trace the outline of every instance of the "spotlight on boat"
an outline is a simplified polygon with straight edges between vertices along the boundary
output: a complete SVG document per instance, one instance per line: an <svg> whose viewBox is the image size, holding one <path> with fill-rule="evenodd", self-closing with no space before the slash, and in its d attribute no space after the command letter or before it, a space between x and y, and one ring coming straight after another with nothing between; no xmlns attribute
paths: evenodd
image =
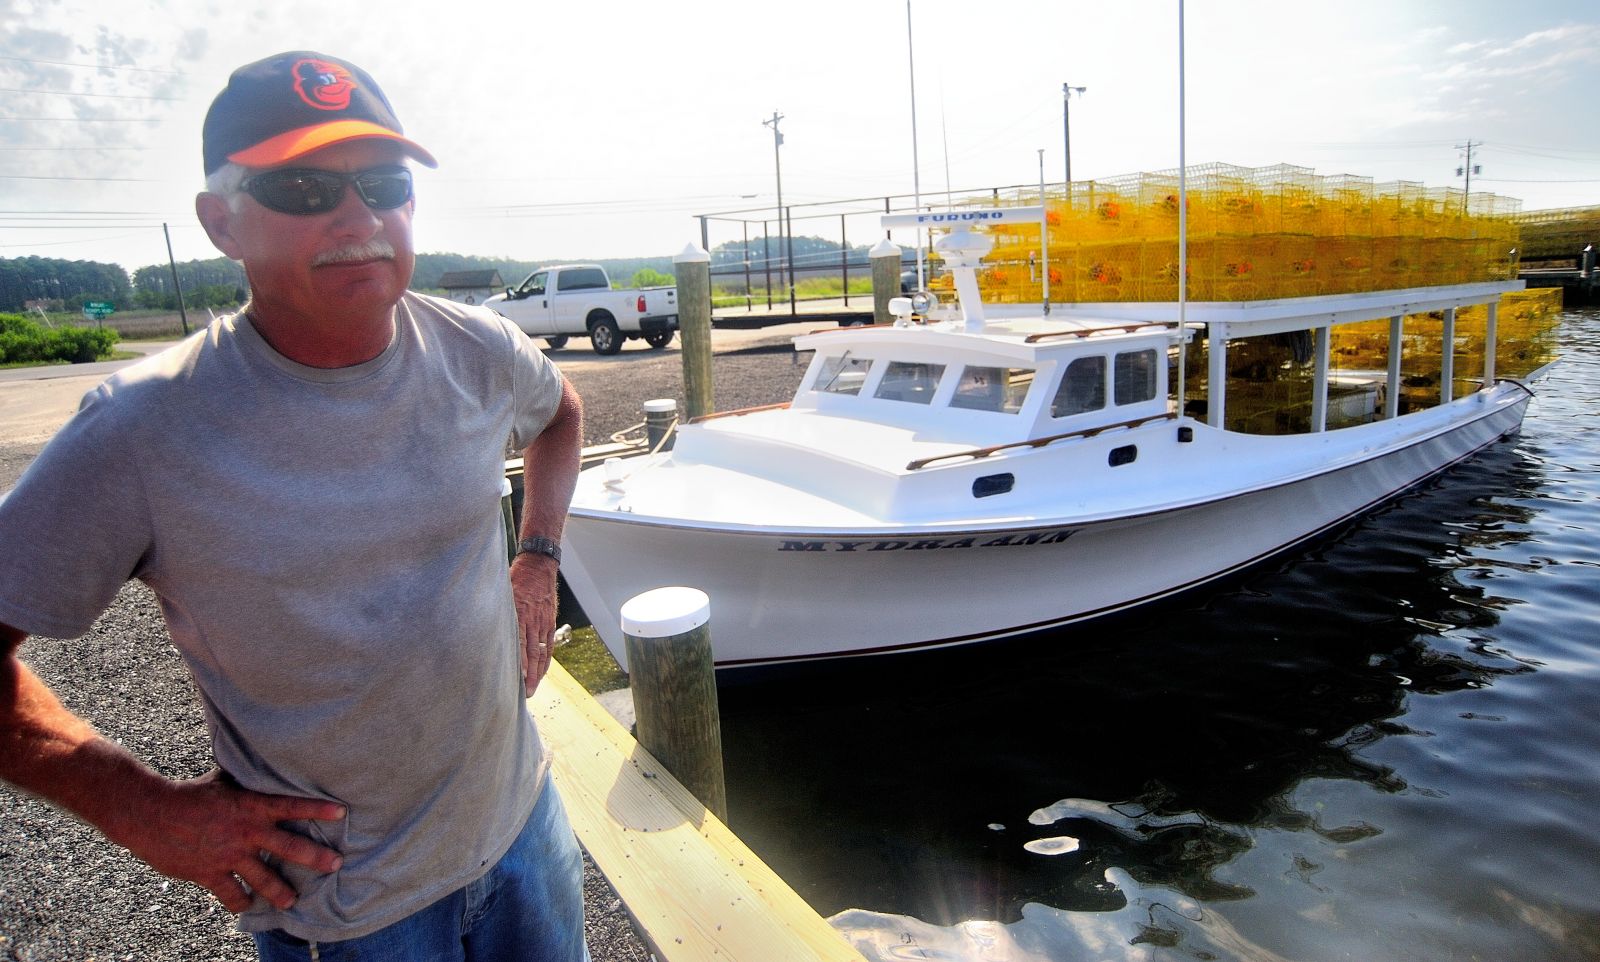
<svg viewBox="0 0 1600 962"><path fill-rule="evenodd" d="M911 297L902 296L890 298L887 306L889 313L895 317L894 327L911 327L911 317L916 311Z"/></svg>
<svg viewBox="0 0 1600 962"><path fill-rule="evenodd" d="M925 290L919 290L910 295L911 308L914 315L920 316L926 319L938 308L940 303L938 297L932 292Z"/></svg>

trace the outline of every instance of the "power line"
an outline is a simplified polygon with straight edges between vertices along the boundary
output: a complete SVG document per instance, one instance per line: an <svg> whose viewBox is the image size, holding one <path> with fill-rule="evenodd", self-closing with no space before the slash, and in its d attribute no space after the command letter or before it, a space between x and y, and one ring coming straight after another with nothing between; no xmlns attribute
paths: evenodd
<svg viewBox="0 0 1600 962"><path fill-rule="evenodd" d="M144 236L142 231L137 233L126 233L101 237L50 242L45 242L18 244L0 244L0 249L31 248L53 246L76 245L118 240L134 237Z"/></svg>
<svg viewBox="0 0 1600 962"><path fill-rule="evenodd" d="M129 95L36 89L0 87L0 92L11 92L27 94L42 94L77 97L92 97L118 99L182 102L190 98L168 97L145 95Z"/></svg>
<svg viewBox="0 0 1600 962"><path fill-rule="evenodd" d="M108 70L120 70L167 74L175 76L188 76L181 71L159 68L152 68L124 65L88 64L19 57L0 56L0 61L38 64Z"/></svg>
<svg viewBox="0 0 1600 962"><path fill-rule="evenodd" d="M167 119L158 117L122 118L77 118L55 117L0 117L0 122L34 122L83 123L93 122L122 123L158 122Z"/></svg>
<svg viewBox="0 0 1600 962"><path fill-rule="evenodd" d="M1480 178L1480 182L1497 183L1600 183L1600 178L1586 179L1519 179L1497 178Z"/></svg>
<svg viewBox="0 0 1600 962"><path fill-rule="evenodd" d="M153 149L149 147L131 146L104 146L82 145L41 146L23 145L0 145L0 150L66 151L79 150L120 150L124 151L135 150L140 151Z"/></svg>
<svg viewBox="0 0 1600 962"><path fill-rule="evenodd" d="M167 181L149 178L80 177L66 176L25 175L13 174L0 174L0 179L12 179L50 181L92 182L125 182L148 183L162 183Z"/></svg>

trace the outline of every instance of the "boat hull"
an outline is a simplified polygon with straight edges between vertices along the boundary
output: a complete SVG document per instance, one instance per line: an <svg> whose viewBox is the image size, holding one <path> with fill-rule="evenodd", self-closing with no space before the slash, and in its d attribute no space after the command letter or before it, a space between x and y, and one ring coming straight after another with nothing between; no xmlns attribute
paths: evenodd
<svg viewBox="0 0 1600 962"><path fill-rule="evenodd" d="M696 586L710 596L713 655L719 668L907 651L1015 635L1096 617L1193 588L1293 547L1380 504L1519 428L1528 398L1525 394L1435 434L1329 471L1251 491L1151 513L1075 523L1070 519L937 530L789 531L755 527L704 527L574 507L567 524L566 581L609 650L627 667L618 611L635 594L666 585Z"/></svg>

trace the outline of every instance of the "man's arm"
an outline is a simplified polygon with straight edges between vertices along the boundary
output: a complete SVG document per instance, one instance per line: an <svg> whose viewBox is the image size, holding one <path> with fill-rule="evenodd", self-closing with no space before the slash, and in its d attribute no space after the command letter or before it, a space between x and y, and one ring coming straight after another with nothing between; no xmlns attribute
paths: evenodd
<svg viewBox="0 0 1600 962"><path fill-rule="evenodd" d="M520 524L520 538L546 537L559 543L578 474L582 429L581 402L571 383L562 378L562 396L555 415L543 431L523 450L524 492ZM525 695L531 695L548 669L557 607L557 563L552 558L536 553L520 553L511 564L511 580L523 642L522 661Z"/></svg>
<svg viewBox="0 0 1600 962"><path fill-rule="evenodd" d="M77 815L164 875L195 882L211 891L230 911L241 912L253 901L240 880L276 907L287 908L296 900L294 890L261 860L261 851L322 872L336 871L340 863L337 853L278 827L278 822L293 819L335 820L343 817L342 806L326 801L257 794L239 789L220 771L185 781L167 780L67 710L44 683L15 656L27 633L0 622L0 777Z"/></svg>

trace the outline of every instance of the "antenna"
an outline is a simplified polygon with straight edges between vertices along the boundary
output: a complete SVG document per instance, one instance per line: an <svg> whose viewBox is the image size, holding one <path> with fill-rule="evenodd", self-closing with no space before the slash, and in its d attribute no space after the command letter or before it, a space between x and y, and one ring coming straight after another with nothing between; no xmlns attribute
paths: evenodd
<svg viewBox="0 0 1600 962"><path fill-rule="evenodd" d="M920 168L918 152L914 58L912 39L912 19L911 0L906 0L908 55L908 63L910 79L912 139L913 153L915 207L919 212L921 208L920 187ZM917 284L919 291L925 287L923 231L919 225L917 239Z"/></svg>
<svg viewBox="0 0 1600 962"><path fill-rule="evenodd" d="M1177 283L1178 287L1178 352L1176 402L1178 418L1184 417L1187 341L1186 313L1187 297L1187 197L1185 126L1184 1L1178 0L1178 66L1179 88L1178 112L1179 118L1178 142L1179 152L1179 250Z"/></svg>

